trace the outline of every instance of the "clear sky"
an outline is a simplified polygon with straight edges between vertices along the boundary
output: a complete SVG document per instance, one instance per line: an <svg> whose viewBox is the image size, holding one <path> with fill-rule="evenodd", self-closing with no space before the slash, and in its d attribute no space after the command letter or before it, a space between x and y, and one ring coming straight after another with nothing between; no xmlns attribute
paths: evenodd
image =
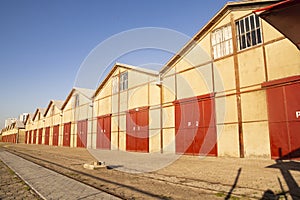
<svg viewBox="0 0 300 200"><path fill-rule="evenodd" d="M24 112L34 112L37 107L46 107L51 99L64 100L70 91L74 84L77 72L81 64L91 50L101 42L113 35L133 28L152 27L159 27L172 29L183 33L191 37L209 21L225 4L227 0L21 0L0 0L0 67L1 71L0 86L1 93L0 104L0 128L4 126L4 120L9 117L15 117ZM171 56L153 56L148 52L148 62L166 62ZM129 64L137 65L138 54L136 57L131 55L125 60Z"/></svg>

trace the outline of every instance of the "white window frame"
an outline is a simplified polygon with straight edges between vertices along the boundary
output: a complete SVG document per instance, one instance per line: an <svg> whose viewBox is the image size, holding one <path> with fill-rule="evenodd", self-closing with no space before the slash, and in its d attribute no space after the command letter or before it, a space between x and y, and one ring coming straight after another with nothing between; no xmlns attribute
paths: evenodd
<svg viewBox="0 0 300 200"><path fill-rule="evenodd" d="M127 71L122 73L120 75L120 92L128 89L128 73Z"/></svg>
<svg viewBox="0 0 300 200"><path fill-rule="evenodd" d="M119 81L118 76L116 76L112 78L112 93L114 94L118 93L119 89Z"/></svg>
<svg viewBox="0 0 300 200"><path fill-rule="evenodd" d="M261 24L260 19L257 15L253 14L252 14L238 20L235 22L237 39L238 50L242 50L245 49L261 44L263 41Z"/></svg>
<svg viewBox="0 0 300 200"><path fill-rule="evenodd" d="M228 55L232 54L233 52L232 32L232 29L230 24L228 24L213 31L211 37L211 41L213 50L213 54L214 58L215 59Z"/></svg>

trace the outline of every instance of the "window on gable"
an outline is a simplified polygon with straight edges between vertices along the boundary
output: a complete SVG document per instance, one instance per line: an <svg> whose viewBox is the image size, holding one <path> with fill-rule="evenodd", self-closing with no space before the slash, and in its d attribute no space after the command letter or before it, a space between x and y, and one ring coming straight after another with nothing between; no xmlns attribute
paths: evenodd
<svg viewBox="0 0 300 200"><path fill-rule="evenodd" d="M232 32L231 27L230 25L226 25L212 32L212 43L214 58L219 58L233 53L232 36Z"/></svg>
<svg viewBox="0 0 300 200"><path fill-rule="evenodd" d="M258 16L254 14L253 14L236 21L237 41L239 50L245 49L249 47L257 45L262 43L262 39L261 26L260 21Z"/></svg>
<svg viewBox="0 0 300 200"><path fill-rule="evenodd" d="M112 82L112 93L114 94L118 93L119 88L118 77L116 76L117 77L113 77Z"/></svg>
<svg viewBox="0 0 300 200"><path fill-rule="evenodd" d="M79 107L79 96L77 93L75 96L74 108Z"/></svg>
<svg viewBox="0 0 300 200"><path fill-rule="evenodd" d="M128 72L123 72L120 76L120 91L123 91L128 89Z"/></svg>

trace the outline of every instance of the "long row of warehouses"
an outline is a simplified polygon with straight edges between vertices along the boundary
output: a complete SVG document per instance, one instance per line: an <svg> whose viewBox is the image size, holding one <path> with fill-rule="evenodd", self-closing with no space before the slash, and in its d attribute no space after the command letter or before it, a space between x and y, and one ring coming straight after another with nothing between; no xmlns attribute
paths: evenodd
<svg viewBox="0 0 300 200"><path fill-rule="evenodd" d="M262 8L269 9L279 1L269 0L262 1L245 1L228 3L158 72L124 64L116 63L112 69L96 90L73 88L64 102L51 100L46 109L38 108L25 122L24 143L29 144L37 144L142 152L182 153L192 155L230 156L237 157L263 157L276 158L284 156L291 156L300 146L300 51L293 42L272 26L252 12ZM13 134L5 130L2 136Z"/></svg>

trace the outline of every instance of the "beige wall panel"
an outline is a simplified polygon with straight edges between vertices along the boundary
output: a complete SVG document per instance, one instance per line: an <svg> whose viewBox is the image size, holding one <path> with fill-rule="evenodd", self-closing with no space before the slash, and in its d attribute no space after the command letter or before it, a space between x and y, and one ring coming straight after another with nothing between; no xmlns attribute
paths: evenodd
<svg viewBox="0 0 300 200"><path fill-rule="evenodd" d="M265 77L264 62L263 52L262 48L256 48L249 51L246 51L240 54L238 54L239 72L240 80L240 87L244 87L253 85L257 84L261 84L261 83L266 81Z"/></svg>
<svg viewBox="0 0 300 200"><path fill-rule="evenodd" d="M156 152L160 152L160 130L150 130L149 133L149 152L151 153Z"/></svg>
<svg viewBox="0 0 300 200"><path fill-rule="evenodd" d="M77 137L77 124L72 123L71 126L71 132L70 143L70 147L76 147Z"/></svg>
<svg viewBox="0 0 300 200"><path fill-rule="evenodd" d="M252 14L252 10L249 10L248 9L244 10L236 11L232 12L234 16L234 20L237 20L248 15ZM227 16L230 17L230 15ZM230 18L229 19L230 21Z"/></svg>
<svg viewBox="0 0 300 200"><path fill-rule="evenodd" d="M118 100L118 95L116 94L117 95L113 95L111 99L112 113L118 113L118 103L119 105Z"/></svg>
<svg viewBox="0 0 300 200"><path fill-rule="evenodd" d="M242 117L243 121L251 121L268 120L267 107L267 103L265 90L259 90L261 91L257 91L245 93L241 94L241 95Z"/></svg>
<svg viewBox="0 0 300 200"><path fill-rule="evenodd" d="M149 110L149 129L159 129L160 127L160 109L157 109L153 110Z"/></svg>
<svg viewBox="0 0 300 200"><path fill-rule="evenodd" d="M127 111L128 109L128 104L127 95L128 91L123 91L125 92L121 92L120 95L120 112Z"/></svg>
<svg viewBox="0 0 300 200"><path fill-rule="evenodd" d="M119 123L120 131L125 131L126 133L126 115L120 115L119 118L120 122L119 120L120 125Z"/></svg>
<svg viewBox="0 0 300 200"><path fill-rule="evenodd" d="M218 156L222 156L239 157L239 148L238 129L238 125L236 124L232 124L228 125L217 125L218 139Z"/></svg>
<svg viewBox="0 0 300 200"><path fill-rule="evenodd" d="M112 132L111 135L111 150L117 150L118 148L117 149L118 145L118 133L116 132Z"/></svg>
<svg viewBox="0 0 300 200"><path fill-rule="evenodd" d="M201 40L200 40L198 44L201 46L199 47L202 47L205 52L208 56L211 56L211 43L210 34L205 35Z"/></svg>
<svg viewBox="0 0 300 200"><path fill-rule="evenodd" d="M176 65L176 71L179 72L186 69L197 66L202 65L210 61L211 61L211 57L209 53L209 49L207 50L204 49L201 42L200 43L196 43L198 44L192 48L188 53L184 55L183 59L180 60Z"/></svg>
<svg viewBox="0 0 300 200"><path fill-rule="evenodd" d="M217 124L228 123L237 122L237 108L236 97L235 95L231 95L231 96L215 98L216 112L216 120Z"/></svg>
<svg viewBox="0 0 300 200"><path fill-rule="evenodd" d="M284 39L284 40L279 41L266 46L266 51L267 63L269 80L273 80L287 77L300 74L300 52L288 39Z"/></svg>
<svg viewBox="0 0 300 200"><path fill-rule="evenodd" d="M118 116L112 116L111 119L111 131L114 132L118 131Z"/></svg>
<svg viewBox="0 0 300 200"><path fill-rule="evenodd" d="M147 106L149 105L148 102L148 84L146 85L144 85L137 88L131 89L127 92L129 92L128 101L128 108L129 110L134 108Z"/></svg>
<svg viewBox="0 0 300 200"><path fill-rule="evenodd" d="M106 115L111 113L111 106L112 108L111 101L111 97L109 97L99 100L99 109L98 109L99 111L97 115L98 116Z"/></svg>
<svg viewBox="0 0 300 200"><path fill-rule="evenodd" d="M75 111L71 110L67 110L63 112L63 123L65 123L70 122L74 120L73 117L73 112Z"/></svg>
<svg viewBox="0 0 300 200"><path fill-rule="evenodd" d="M162 78L172 75L176 74L175 73L175 67L171 67L171 68L167 70L163 75L162 73Z"/></svg>
<svg viewBox="0 0 300 200"><path fill-rule="evenodd" d="M120 131L119 136L120 139L119 144L119 150L124 151L126 151L126 132L124 131ZM117 149L118 148L116 145L115 149Z"/></svg>
<svg viewBox="0 0 300 200"><path fill-rule="evenodd" d="M91 108L87 105L83 106L79 106L78 109L78 120L84 120L88 118L88 120L91 116L91 112L92 108Z"/></svg>
<svg viewBox="0 0 300 200"><path fill-rule="evenodd" d="M272 26L270 24L263 20L261 20L261 22L263 33L263 39L264 43L266 43L273 40L277 39L281 37L283 37L283 35Z"/></svg>
<svg viewBox="0 0 300 200"><path fill-rule="evenodd" d="M74 102L74 96L72 96L67 103L64 108L64 112L66 110L69 110L73 108Z"/></svg>
<svg viewBox="0 0 300 200"><path fill-rule="evenodd" d="M197 68L178 74L177 75L177 99L182 99L201 95L211 93L213 92L212 74L211 65L206 65L201 67Z"/></svg>
<svg viewBox="0 0 300 200"><path fill-rule="evenodd" d="M160 105L160 87L153 83L150 83L149 88L150 86L150 96L149 101L150 99L149 106L157 105Z"/></svg>
<svg viewBox="0 0 300 200"><path fill-rule="evenodd" d="M149 82L149 75L132 70L128 71L128 86L129 90L130 88L138 86L145 83Z"/></svg>
<svg viewBox="0 0 300 200"><path fill-rule="evenodd" d="M177 72L179 72L190 68L194 66L187 58L184 57L178 61L175 65L175 68Z"/></svg>
<svg viewBox="0 0 300 200"><path fill-rule="evenodd" d="M243 123L243 132L244 142L245 156L248 157L259 157L270 158L270 142L269 135L268 122L256 122L254 123Z"/></svg>
<svg viewBox="0 0 300 200"><path fill-rule="evenodd" d="M96 97L96 99L99 99L104 97L109 96L112 94L112 78L110 78L106 83L99 93Z"/></svg>
<svg viewBox="0 0 300 200"><path fill-rule="evenodd" d="M175 153L175 128L171 128L169 129L163 129L163 153Z"/></svg>
<svg viewBox="0 0 300 200"><path fill-rule="evenodd" d="M175 76L171 76L163 79L162 92L163 97L162 98L163 103L169 102L173 102L175 99Z"/></svg>
<svg viewBox="0 0 300 200"><path fill-rule="evenodd" d="M235 89L235 77L234 62L232 57L230 57L218 61L214 63L214 72L215 88L216 92L218 92L230 90Z"/></svg>
<svg viewBox="0 0 300 200"><path fill-rule="evenodd" d="M213 29L215 30L216 29L226 25L229 23L230 23L230 14L226 13L228 14L223 15L221 20L215 25ZM237 17L241 14L234 12L235 17ZM208 36L210 37L209 34Z"/></svg>
<svg viewBox="0 0 300 200"><path fill-rule="evenodd" d="M175 110L174 106L170 106L170 107L163 108L162 112L163 116L162 123L163 121L162 127L164 128L175 127Z"/></svg>

